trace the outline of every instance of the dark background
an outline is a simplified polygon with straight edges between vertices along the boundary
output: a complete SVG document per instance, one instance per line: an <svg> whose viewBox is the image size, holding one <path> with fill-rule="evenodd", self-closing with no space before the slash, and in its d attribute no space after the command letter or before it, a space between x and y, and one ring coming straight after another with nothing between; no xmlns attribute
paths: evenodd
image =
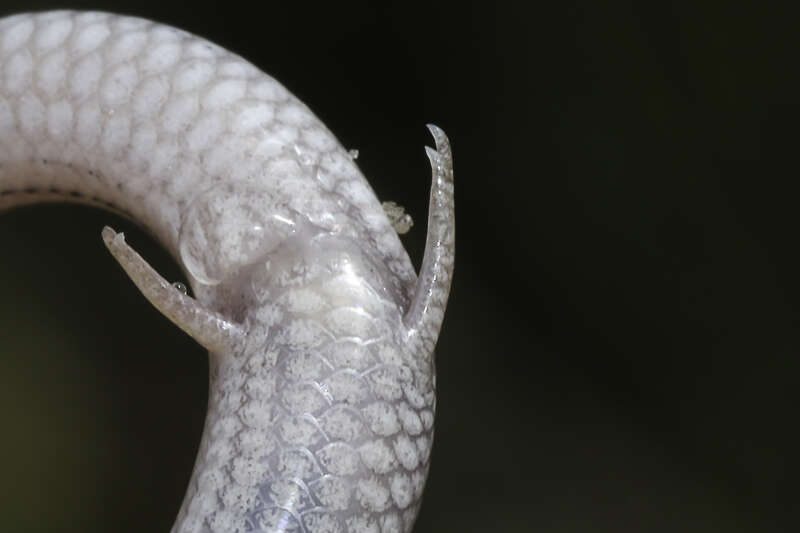
<svg viewBox="0 0 800 533"><path fill-rule="evenodd" d="M421 146L431 143L423 124L434 121L450 135L456 160L458 259L452 297L438 348L439 405L432 471L415 533L482 532L783 532L797 530L798 433L800 322L798 235L798 42L796 14L761 4L742 9L730 2L568 3L522 10L486 3L258 2L53 2L2 0L0 14L56 7L98 8L143 16L190 30L239 53L279 79L319 115L346 147L360 149L359 163L381 199L404 204L418 224L404 240L416 265L421 262L430 171ZM147 236L112 215L81 207L45 206L2 214L0 229L0 531L169 531L185 489L204 420L207 371L205 353L151 308L101 245L100 228L111 221L169 279L180 279L178 268Z"/></svg>

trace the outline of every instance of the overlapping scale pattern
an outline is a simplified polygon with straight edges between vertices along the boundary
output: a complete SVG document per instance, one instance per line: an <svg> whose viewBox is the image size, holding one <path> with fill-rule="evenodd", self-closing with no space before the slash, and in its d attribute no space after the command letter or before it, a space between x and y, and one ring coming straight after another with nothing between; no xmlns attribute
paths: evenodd
<svg viewBox="0 0 800 533"><path fill-rule="evenodd" d="M59 11L0 19L0 209L40 201L64 199L112 207L143 223L186 268L198 302L243 324L249 338L238 353L212 355L209 415L192 479L173 531L177 533L408 533L419 507L432 444L435 401L432 354L412 353L402 318L417 279L406 254L374 194L348 154L319 120L280 84L238 56L191 34L141 19L106 14Z"/></svg>

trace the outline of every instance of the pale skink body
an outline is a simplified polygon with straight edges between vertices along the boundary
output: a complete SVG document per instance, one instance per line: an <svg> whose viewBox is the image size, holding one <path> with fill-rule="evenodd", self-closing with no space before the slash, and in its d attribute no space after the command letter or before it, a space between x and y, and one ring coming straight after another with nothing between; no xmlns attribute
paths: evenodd
<svg viewBox="0 0 800 533"><path fill-rule="evenodd" d="M297 533L408 533L413 527L429 465L435 406L434 350L449 291L454 255L452 158L444 132L431 125L437 149L428 149L433 171L427 245L419 280L384 210L348 153L320 121L283 86L241 58L196 36L146 20L103 13L59 11L0 18L0 209L49 201L71 201L98 205L120 212L143 226L176 258L188 277L193 297L163 279L109 227L102 231L107 246L151 303L210 351L210 393L206 425L189 487L172 531L176 533L232 532Z"/></svg>

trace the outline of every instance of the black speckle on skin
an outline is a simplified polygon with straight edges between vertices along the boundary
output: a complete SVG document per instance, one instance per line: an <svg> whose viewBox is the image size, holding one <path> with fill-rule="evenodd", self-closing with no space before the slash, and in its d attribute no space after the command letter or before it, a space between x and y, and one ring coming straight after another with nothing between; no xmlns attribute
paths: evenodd
<svg viewBox="0 0 800 533"><path fill-rule="evenodd" d="M70 200L84 200L88 203L102 206L110 210L132 219L133 218L129 212L122 209L112 202L106 201L96 196L89 197L78 191L66 191L53 186L46 189L41 189L33 187L29 187L24 189L8 189L0 190L0 197L5 197L20 194L46 194L60 196Z"/></svg>

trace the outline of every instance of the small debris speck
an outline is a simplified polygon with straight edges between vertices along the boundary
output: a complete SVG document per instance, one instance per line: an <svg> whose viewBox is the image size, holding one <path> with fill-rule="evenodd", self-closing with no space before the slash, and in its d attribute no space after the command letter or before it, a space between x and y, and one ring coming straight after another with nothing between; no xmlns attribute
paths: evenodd
<svg viewBox="0 0 800 533"><path fill-rule="evenodd" d="M392 201L382 202L383 208L393 227L398 234L405 234L410 230L413 225L413 220L410 215L406 213L403 207Z"/></svg>
<svg viewBox="0 0 800 533"><path fill-rule="evenodd" d="M183 294L187 294L188 290L185 284L184 284L180 282L174 282L172 285L174 288Z"/></svg>

